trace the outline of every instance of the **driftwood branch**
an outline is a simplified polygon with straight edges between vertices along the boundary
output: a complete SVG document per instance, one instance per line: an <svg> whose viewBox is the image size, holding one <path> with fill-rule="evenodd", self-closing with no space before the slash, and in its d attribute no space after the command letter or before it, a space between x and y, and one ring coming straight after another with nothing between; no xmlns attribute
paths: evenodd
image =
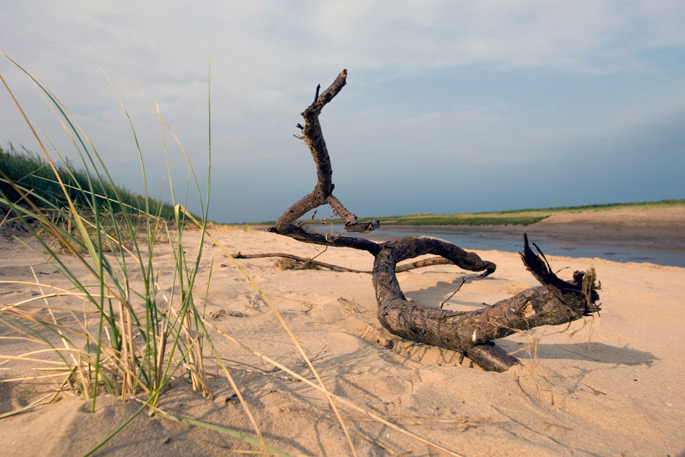
<svg viewBox="0 0 685 457"><path fill-rule="evenodd" d="M314 190L290 207L277 221L270 231L307 243L364 250L375 256L372 279L376 294L379 322L390 332L409 339L450 349L464 353L485 370L504 371L518 362L492 342L518 331L544 325L556 325L576 320L599 310L594 270L585 273L575 272L573 282L565 282L553 273L542 253L535 254L524 236L524 249L521 255L524 265L543 286L532 288L482 309L468 312L444 310L439 306L431 306L410 302L404 297L395 273L423 266L450 263L469 271L481 272L481 278L490 275L496 270L496 265L445 241L428 237L407 237L392 241L379 243L356 237L323 235L308 232L294 224L304 214L324 204L330 205L336 215L345 219L345 231L366 232L380 227L378 220L359 225L356 217L333 195L332 169L330 159L318 118L324 106L332 100L346 84L347 71L343 70L331 86L320 95L318 86L315 101L303 112L304 126L298 125L302 130L303 138L311 153L317 170L317 182ZM399 262L431 253L440 257L413 262L403 267L397 267Z"/></svg>

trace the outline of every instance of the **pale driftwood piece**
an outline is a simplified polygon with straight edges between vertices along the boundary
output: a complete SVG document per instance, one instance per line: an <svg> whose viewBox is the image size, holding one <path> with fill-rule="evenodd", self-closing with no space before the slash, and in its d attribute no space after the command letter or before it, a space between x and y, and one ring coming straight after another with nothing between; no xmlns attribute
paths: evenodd
<svg viewBox="0 0 685 457"><path fill-rule="evenodd" d="M421 260L413 262L400 265L397 265L396 269L396 273L404 272L419 268L438 265L451 265L454 263L449 260L441 257L433 257Z"/></svg>
<svg viewBox="0 0 685 457"><path fill-rule="evenodd" d="M396 277L397 272L422 266L450 263L470 271L482 272L480 277L486 277L495 271L496 265L450 243L432 237L407 237L383 243L377 243L356 237L323 235L307 232L293 223L305 213L323 204L330 204L335 213L346 221L346 231L366 232L379 227L378 220L359 225L356 217L333 196L332 167L318 118L323 107L335 97L346 83L347 71L343 70L330 87L319 96L318 91L314 102L302 114L305 120L302 138L309 147L317 169L317 183L314 190L292 206L280 217L270 231L308 243L365 250L375 257L372 275L378 306L378 320L390 332L409 339L462 352L485 370L504 372L519 361L495 345L493 341L519 331L543 325L555 325L569 322L598 311L593 270L585 274L576 272L573 283L561 280L551 270L544 256L533 253L525 236L522 257L524 264L542 285L525 291L485 308L468 312L446 310L408 301L402 292ZM398 262L426 254L435 254L441 257L417 261L399 268Z"/></svg>
<svg viewBox="0 0 685 457"><path fill-rule="evenodd" d="M272 258L275 257L289 259L298 263L305 268L310 265L331 270L337 272L347 272L356 273L371 274L371 271L358 270L331 264L287 253L270 253L248 254L236 253L238 254L232 254L232 258L239 259Z"/></svg>
<svg viewBox="0 0 685 457"><path fill-rule="evenodd" d="M268 258L276 257L290 259L303 265L301 266L311 265L337 272L347 272L369 274L374 273L370 270L361 270L353 269L341 266L318 261L311 258L307 258L287 253L270 253L244 254L240 253L230 254L234 259L245 259ZM453 262L447 259L439 257L433 257L418 261L412 262L397 266L396 273L406 272L415 269L438 265L453 265Z"/></svg>

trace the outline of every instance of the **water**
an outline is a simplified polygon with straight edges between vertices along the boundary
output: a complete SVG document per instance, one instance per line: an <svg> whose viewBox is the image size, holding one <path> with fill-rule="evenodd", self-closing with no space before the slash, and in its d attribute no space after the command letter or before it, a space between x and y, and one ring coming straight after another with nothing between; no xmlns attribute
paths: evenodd
<svg viewBox="0 0 685 457"><path fill-rule="evenodd" d="M552 233L536 231L529 233L529 240L537 244L546 255L556 255L577 258L600 258L618 262L646 262L659 265L685 267L685 240L619 240L597 237L589 239L570 233ZM507 252L521 252L523 248L523 233L527 230L522 227L394 227L387 229L380 229L368 234L351 236L360 236L377 241L384 241L405 236L433 236L450 242L466 250L497 250ZM314 228L318 232L329 231L340 232L343 226L327 226L327 228Z"/></svg>

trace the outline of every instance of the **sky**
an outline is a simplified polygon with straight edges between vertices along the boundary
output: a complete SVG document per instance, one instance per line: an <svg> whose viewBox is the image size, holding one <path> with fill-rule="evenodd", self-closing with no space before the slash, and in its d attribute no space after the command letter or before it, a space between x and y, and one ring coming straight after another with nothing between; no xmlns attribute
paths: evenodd
<svg viewBox="0 0 685 457"><path fill-rule="evenodd" d="M211 176L209 218L221 222L274 221L293 203L314 188L316 176L309 150L295 135L302 111L312 102L317 84L327 88L343 68L348 69L348 84L322 112L320 120L331 157L336 196L357 216L468 212L685 198L685 4L682 0L590 1L412 1L408 0L282 1L146 1L8 0L0 10L0 50L19 63L58 97L88 136L115 181L134 192L144 192L139 153L125 112L129 113L142 154L149 194L171 202L166 155L176 202L183 202L190 188L189 208L197 213L200 209L182 152L169 131L161 128L157 108L178 138L199 181L202 198L206 198L210 157L208 140L211 126ZM0 55L0 72L43 140L75 164L81 163L77 151L35 86L11 61ZM41 150L6 90L0 86L0 146Z"/></svg>

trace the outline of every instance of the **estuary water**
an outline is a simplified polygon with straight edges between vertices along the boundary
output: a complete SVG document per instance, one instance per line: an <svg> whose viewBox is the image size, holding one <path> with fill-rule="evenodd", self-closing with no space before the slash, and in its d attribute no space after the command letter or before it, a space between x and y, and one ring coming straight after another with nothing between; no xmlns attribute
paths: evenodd
<svg viewBox="0 0 685 457"><path fill-rule="evenodd" d="M528 234L530 242L534 243L547 255L555 255L576 258L600 258L618 262L646 262L659 265L685 267L685 241L674 240L652 239L631 240L597 236L590 238L572 233L547 232L531 229ZM521 252L523 248L523 237L526 227L512 226L478 227L433 226L429 227L413 226L393 226L377 230L369 234L347 234L351 236L359 236L378 241L384 241L405 236L431 236L448 241L466 250L496 250L508 252ZM340 225L306 228L312 231L338 233L344 228Z"/></svg>

